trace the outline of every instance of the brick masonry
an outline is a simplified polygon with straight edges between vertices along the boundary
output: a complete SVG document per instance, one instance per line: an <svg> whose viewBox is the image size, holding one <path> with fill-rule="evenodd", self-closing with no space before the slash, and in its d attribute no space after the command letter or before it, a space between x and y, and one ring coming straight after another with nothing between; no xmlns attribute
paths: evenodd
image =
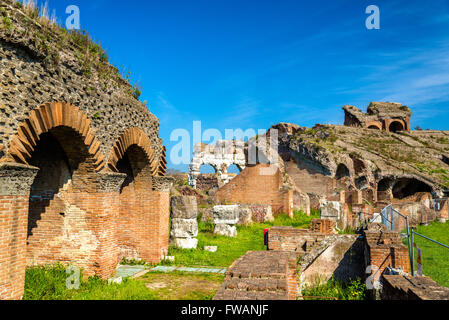
<svg viewBox="0 0 449 320"><path fill-rule="evenodd" d="M233 263L226 273L224 282L215 295L213 300L296 300L297 285L296 268L297 254L294 252L270 251L250 251Z"/></svg>
<svg viewBox="0 0 449 320"><path fill-rule="evenodd" d="M443 287L428 277L422 276L417 276L413 277L400 275L383 275L383 282L382 299L385 300L449 300L449 288Z"/></svg>
<svg viewBox="0 0 449 320"><path fill-rule="evenodd" d="M38 265L56 262L78 265L88 275L96 274L104 278L109 277L122 257L140 258L153 263L159 262L168 249L169 191L171 181L164 177L166 168L166 150L159 136L159 121L145 106L131 95L131 86L118 76L111 65L93 66L89 74L83 71L82 61L77 58L80 48L68 37L64 46L60 47L61 35L50 29L45 30L8 1L1 1L2 15L7 15L14 27L11 34L0 28L0 116L0 299L20 299L23 294L25 265ZM42 46L30 34L46 34L47 46ZM49 60L44 48L57 49L51 53L58 56Z"/></svg>
<svg viewBox="0 0 449 320"><path fill-rule="evenodd" d="M372 266L371 275L374 281L380 281L382 275L387 267L400 269L407 274L410 270L408 246L403 245L399 232L390 231L386 231L384 227L380 227L376 230L374 224L371 228L365 231L365 267Z"/></svg>
<svg viewBox="0 0 449 320"><path fill-rule="evenodd" d="M258 204L271 206L274 214L279 213L293 214L293 191L288 189L283 188L283 176L278 168L271 174L263 174L263 170L268 169L269 165L263 164L252 166L248 166L237 176L224 186L217 190L216 197L219 202L226 202L246 204Z"/></svg>

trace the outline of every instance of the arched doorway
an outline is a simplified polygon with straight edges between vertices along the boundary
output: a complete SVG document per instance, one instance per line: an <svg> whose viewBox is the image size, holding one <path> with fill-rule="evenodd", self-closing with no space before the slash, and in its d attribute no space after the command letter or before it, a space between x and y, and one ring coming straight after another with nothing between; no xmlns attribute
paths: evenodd
<svg viewBox="0 0 449 320"><path fill-rule="evenodd" d="M98 239L92 228L89 210L82 205L81 195L95 188L94 181L96 181L95 160L89 152L82 136L73 129L65 126L57 126L40 135L38 140L29 160L29 164L40 169L31 187L29 205L27 243L27 265L45 264L57 262L70 262L88 269L93 270L95 262L95 249L98 245Z"/></svg>
<svg viewBox="0 0 449 320"><path fill-rule="evenodd" d="M401 122L397 121L393 121L389 126L389 131L395 133L406 130L405 129L404 126Z"/></svg>
<svg viewBox="0 0 449 320"><path fill-rule="evenodd" d="M427 184L423 182L413 178L399 178L394 184L392 189L393 197L396 199L403 199L414 195L421 192L432 192L432 188Z"/></svg>
<svg viewBox="0 0 449 320"><path fill-rule="evenodd" d="M143 259L150 262L153 254L152 243L152 233L156 233L151 228L149 217L154 209L151 202L152 196L152 173L150 163L143 149L136 145L131 145L125 152L120 160L117 162L116 167L119 173L126 174L126 177L120 189L120 206L118 224L118 245L120 258L125 258L129 260L136 260Z"/></svg>
<svg viewBox="0 0 449 320"><path fill-rule="evenodd" d="M371 125L367 128L370 129L377 130L381 130L378 126L374 125Z"/></svg>
<svg viewBox="0 0 449 320"><path fill-rule="evenodd" d="M338 180L340 180L346 177L350 177L350 172L347 166L343 164L339 164L336 171L336 176L334 177Z"/></svg>
<svg viewBox="0 0 449 320"><path fill-rule="evenodd" d="M200 174L203 175L209 175L217 173L217 169L213 166L209 164L202 164L200 168Z"/></svg>

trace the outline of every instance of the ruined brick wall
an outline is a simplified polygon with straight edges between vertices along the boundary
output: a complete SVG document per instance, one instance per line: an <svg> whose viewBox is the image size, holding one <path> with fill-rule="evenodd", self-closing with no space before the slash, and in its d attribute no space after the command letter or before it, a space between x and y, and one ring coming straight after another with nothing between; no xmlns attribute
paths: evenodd
<svg viewBox="0 0 449 320"><path fill-rule="evenodd" d="M409 272L409 256L408 247L403 245L401 238L398 232L391 231L387 231L383 228L380 230L375 230L374 229L365 231L365 261L366 267L372 266L372 270L371 274L374 281L379 281L382 275L387 267L397 268L407 273Z"/></svg>
<svg viewBox="0 0 449 320"><path fill-rule="evenodd" d="M138 257L154 263L158 262L168 249L169 181L164 180L166 166L165 149L158 135L159 125L158 119L132 95L132 87L118 75L117 70L106 62L94 57L89 62L88 70L80 54L87 51L66 32L37 23L9 1L0 1L1 14L11 20L12 30L0 29L0 83L3 90L0 96L0 192L0 214L7 218L0 218L0 299L21 299L26 261L30 265L58 262L74 264L84 269L87 275L96 274L105 279L110 276L122 256ZM131 170L121 170L120 161L137 154L140 158L134 161Z"/></svg>
<svg viewBox="0 0 449 320"><path fill-rule="evenodd" d="M331 220L327 219L313 219L311 223L311 231L317 233L328 234L332 234L336 233L336 228L337 224L336 221Z"/></svg>
<svg viewBox="0 0 449 320"><path fill-rule="evenodd" d="M296 300L297 286L296 268L297 254L293 252L267 251L260 251L254 252L250 251L234 262L227 271L224 282L214 297L214 300Z"/></svg>
<svg viewBox="0 0 449 320"><path fill-rule="evenodd" d="M0 164L0 299L19 299L23 296L24 290L26 255L26 236L28 213L29 188L37 172L37 168L33 168L22 165L16 165Z"/></svg>
<svg viewBox="0 0 449 320"><path fill-rule="evenodd" d="M336 187L336 180L328 176L324 175L320 172L313 169L309 167L304 163L300 163L298 164L292 161L286 163L286 170L288 174L293 180L296 186L298 186L302 191L307 193L327 196L333 194Z"/></svg>
<svg viewBox="0 0 449 320"><path fill-rule="evenodd" d="M291 227L271 227L268 233L268 250L274 250L289 251L301 253L305 253L311 250L314 246L322 241L326 236L325 234L317 233L307 229L299 229Z"/></svg>
<svg viewBox="0 0 449 320"><path fill-rule="evenodd" d="M216 194L216 199L221 202L227 202L247 204L259 204L271 206L273 213L281 213L292 214L293 204L293 194L292 190L282 189L283 178L278 168L274 174L263 174L262 170L268 169L269 165L259 164L260 165L246 167L242 172L227 184L219 189Z"/></svg>
<svg viewBox="0 0 449 320"><path fill-rule="evenodd" d="M430 278L423 276L417 276L413 277L400 275L384 275L383 277L382 300L449 300L449 289L441 286Z"/></svg>

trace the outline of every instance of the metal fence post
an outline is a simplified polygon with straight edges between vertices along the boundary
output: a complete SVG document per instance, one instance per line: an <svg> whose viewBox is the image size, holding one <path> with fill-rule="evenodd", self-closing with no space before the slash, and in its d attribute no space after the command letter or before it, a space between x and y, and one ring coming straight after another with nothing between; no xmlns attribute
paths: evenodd
<svg viewBox="0 0 449 320"><path fill-rule="evenodd" d="M415 275L414 268L414 233L413 229L411 229L411 233L412 247L412 262L411 260L412 266L412 277L416 276Z"/></svg>
<svg viewBox="0 0 449 320"><path fill-rule="evenodd" d="M414 268L412 252L411 241L410 237L411 237L410 233L409 222L408 216L407 215L406 220L407 237L409 253L410 267L411 268L410 270L413 276L414 272Z"/></svg>

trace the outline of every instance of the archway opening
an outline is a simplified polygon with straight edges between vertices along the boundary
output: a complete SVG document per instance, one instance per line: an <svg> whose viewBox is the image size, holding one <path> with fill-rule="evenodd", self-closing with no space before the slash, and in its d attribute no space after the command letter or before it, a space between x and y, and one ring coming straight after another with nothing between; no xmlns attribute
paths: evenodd
<svg viewBox="0 0 449 320"><path fill-rule="evenodd" d="M377 126L375 125L371 125L368 127L368 129L379 130L381 129Z"/></svg>
<svg viewBox="0 0 449 320"><path fill-rule="evenodd" d="M124 258L132 260L145 259L149 259L151 230L148 219L148 211L151 210L152 176L150 163L143 149L136 145L131 145L126 151L123 156L117 163L116 168L121 173L126 174L125 179L120 189L120 201L119 218L118 222L120 226L118 233L118 239L119 255L120 259Z"/></svg>
<svg viewBox="0 0 449 320"><path fill-rule="evenodd" d="M398 121L395 121L391 123L389 127L389 131L395 133L402 131L405 129L402 123Z"/></svg>
<svg viewBox="0 0 449 320"><path fill-rule="evenodd" d="M432 188L427 184L423 182L413 178L399 178L394 184L392 189L393 197L396 199L403 199L414 195L421 192L432 192Z"/></svg>
<svg viewBox="0 0 449 320"><path fill-rule="evenodd" d="M228 169L228 173L234 175L239 175L242 170L238 165L234 164L233 164L231 165L230 165Z"/></svg>
<svg viewBox="0 0 449 320"><path fill-rule="evenodd" d="M215 174L217 171L217 169L211 165L209 164L203 164L200 169L200 174L206 174L210 175L211 174Z"/></svg>
<svg viewBox="0 0 449 320"><path fill-rule="evenodd" d="M366 177L367 176L363 176L356 179L355 180L355 185L358 190L364 190L368 188L369 186L368 181Z"/></svg>
<svg viewBox="0 0 449 320"><path fill-rule="evenodd" d="M346 177L350 177L350 172L347 166L343 164L339 164L337 168L335 179L340 180Z"/></svg>
<svg viewBox="0 0 449 320"><path fill-rule="evenodd" d="M377 185L377 197L378 201L383 201L383 200L387 201L391 201L392 197L391 188L394 180L388 177L380 180Z"/></svg>
<svg viewBox="0 0 449 320"><path fill-rule="evenodd" d="M79 252L80 247L94 240L86 231L87 227L86 214L82 209L73 205L78 194L91 188L92 175L95 175L95 161L89 154L81 136L71 128L60 126L40 135L39 140L29 160L29 164L40 169L30 189L28 216L27 249L27 265L52 263L63 261L87 261L87 255Z"/></svg>

